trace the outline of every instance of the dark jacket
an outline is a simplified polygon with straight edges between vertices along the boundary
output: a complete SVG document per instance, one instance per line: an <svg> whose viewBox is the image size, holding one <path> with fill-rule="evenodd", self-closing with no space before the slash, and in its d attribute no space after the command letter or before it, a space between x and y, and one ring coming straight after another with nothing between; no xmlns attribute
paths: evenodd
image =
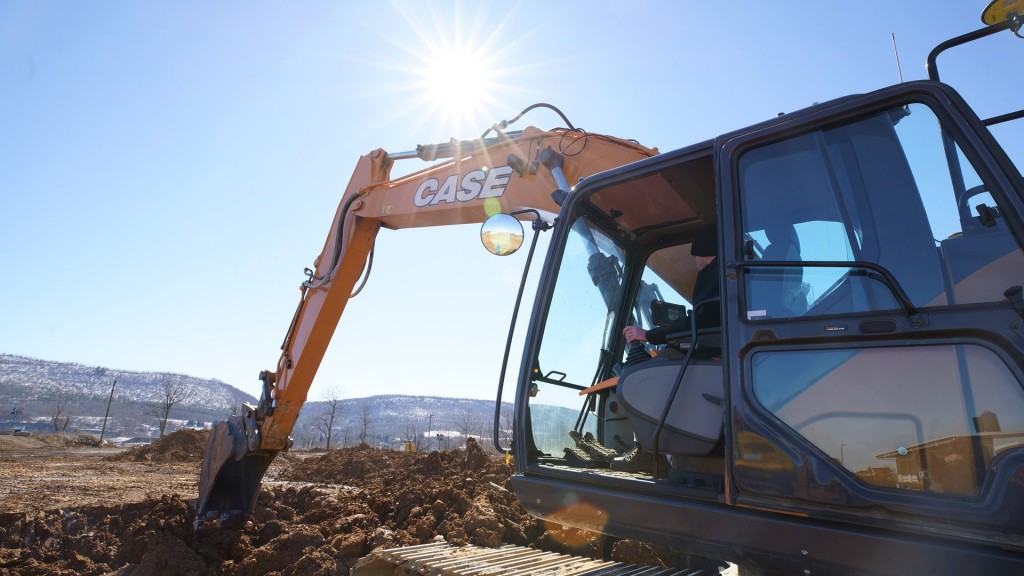
<svg viewBox="0 0 1024 576"><path fill-rule="evenodd" d="M698 272L694 287L692 302L698 314L697 321L697 329L716 328L721 326L720 309L720 302L719 259L717 258ZM647 339L649 343L657 345L666 343L666 335L671 334L691 331L690 312L684 317L680 318L665 326L657 327L647 330ZM715 300L715 302L701 305L710 300Z"/></svg>

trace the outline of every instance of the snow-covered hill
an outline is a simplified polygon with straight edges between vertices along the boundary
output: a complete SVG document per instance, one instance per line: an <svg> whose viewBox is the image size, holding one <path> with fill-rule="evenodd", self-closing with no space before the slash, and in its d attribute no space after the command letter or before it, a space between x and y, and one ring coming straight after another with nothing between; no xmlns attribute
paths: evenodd
<svg viewBox="0 0 1024 576"><path fill-rule="evenodd" d="M53 432L59 404L64 403L63 417L71 418L67 429L98 433L102 429L112 436L151 437L159 435L157 407L163 402L167 387L177 387L184 391L183 400L174 404L167 433L181 427L206 427L239 411L242 403L256 404L257 399L221 381L161 372L139 372L0 354L0 429L19 428ZM292 432L297 447L324 447L326 443L326 422L330 422L333 448L366 441L370 445L394 446L413 441L420 448L456 447L468 436L474 436L489 446L495 431L495 405L493 400L397 395L380 395L363 398L346 398L336 400L332 420L325 417L332 412L330 401L310 401L305 404ZM539 404L534 407L535 436L539 442L548 437L555 443L562 442L577 416L576 410ZM507 447L511 435L511 404L503 403L498 422L500 442ZM109 421L103 428L112 386L116 379L114 397L109 406Z"/></svg>
<svg viewBox="0 0 1024 576"><path fill-rule="evenodd" d="M255 398L219 380L203 379L186 375L155 372L137 372L71 363L44 360L13 355L0 354L0 392L5 396L3 404L46 400L61 394L76 398L98 397L107 400L115 380L114 399L123 402L160 402L167 386L180 386L187 399L183 404L228 412L243 402L255 402Z"/></svg>

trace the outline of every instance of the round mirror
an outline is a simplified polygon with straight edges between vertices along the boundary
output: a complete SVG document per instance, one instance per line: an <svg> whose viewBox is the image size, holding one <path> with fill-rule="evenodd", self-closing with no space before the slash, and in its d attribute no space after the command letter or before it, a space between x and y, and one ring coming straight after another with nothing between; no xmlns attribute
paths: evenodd
<svg viewBox="0 0 1024 576"><path fill-rule="evenodd" d="M521 223L514 217L507 214L500 213L491 216L482 224L480 234L481 240L486 249L493 254L501 256L509 255L517 251L523 243L524 231Z"/></svg>
<svg viewBox="0 0 1024 576"><path fill-rule="evenodd" d="M990 26L1004 23L1012 17L1018 17L1024 13L1024 0L993 0L984 10L982 16L983 23Z"/></svg>

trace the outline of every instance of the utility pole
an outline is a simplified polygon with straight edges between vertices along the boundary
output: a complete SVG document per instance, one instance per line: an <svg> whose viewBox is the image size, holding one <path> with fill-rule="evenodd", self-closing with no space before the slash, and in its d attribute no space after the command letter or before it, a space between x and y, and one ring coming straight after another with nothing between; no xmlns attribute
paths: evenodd
<svg viewBox="0 0 1024 576"><path fill-rule="evenodd" d="M116 385L116 378L115 378L112 385L110 394L102 426L100 438L99 441L101 447L102 444L110 408Z"/></svg>

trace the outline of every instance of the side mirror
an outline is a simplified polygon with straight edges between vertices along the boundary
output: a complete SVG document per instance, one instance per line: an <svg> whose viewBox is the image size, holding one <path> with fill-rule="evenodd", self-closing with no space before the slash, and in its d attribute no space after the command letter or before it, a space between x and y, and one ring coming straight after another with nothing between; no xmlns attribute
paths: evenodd
<svg viewBox="0 0 1024 576"><path fill-rule="evenodd" d="M480 238L485 248L493 254L500 256L510 255L517 251L522 245L525 234L521 223L514 217L508 214L501 213L490 216L481 226Z"/></svg>
<svg viewBox="0 0 1024 576"><path fill-rule="evenodd" d="M1024 1L1018 0L993 0L984 10L981 17L984 24L991 26L1001 24L1015 18L1019 18L1021 14L1024 14Z"/></svg>

